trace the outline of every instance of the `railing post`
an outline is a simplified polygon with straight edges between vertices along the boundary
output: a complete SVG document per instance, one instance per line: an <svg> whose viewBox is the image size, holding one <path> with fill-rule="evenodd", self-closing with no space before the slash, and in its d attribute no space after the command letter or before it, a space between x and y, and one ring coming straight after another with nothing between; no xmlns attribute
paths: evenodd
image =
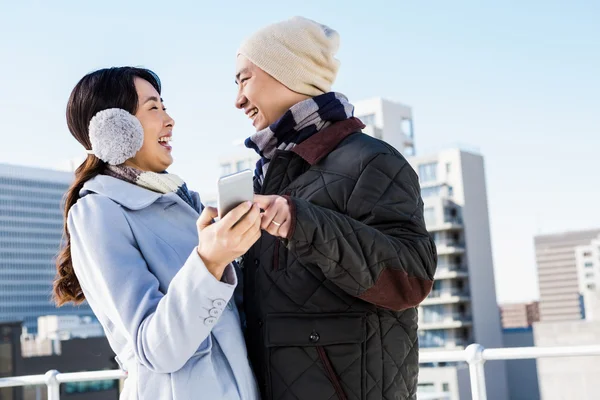
<svg viewBox="0 0 600 400"><path fill-rule="evenodd" d="M486 386L484 368L485 361L483 358L484 347L478 344L470 344L465 350L466 361L468 362L469 366L472 400L487 400Z"/></svg>
<svg viewBox="0 0 600 400"><path fill-rule="evenodd" d="M48 396L48 400L60 400L60 385L56 377L60 373L56 370L51 370L45 373Z"/></svg>

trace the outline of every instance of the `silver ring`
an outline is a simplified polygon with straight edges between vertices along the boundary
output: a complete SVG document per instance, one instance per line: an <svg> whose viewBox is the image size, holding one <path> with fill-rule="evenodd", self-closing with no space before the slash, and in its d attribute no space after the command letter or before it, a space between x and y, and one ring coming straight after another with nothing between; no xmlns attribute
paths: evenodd
<svg viewBox="0 0 600 400"><path fill-rule="evenodd" d="M271 223L279 227L281 226L281 224L276 222L277 221L272 220L274 221L271 221Z"/></svg>

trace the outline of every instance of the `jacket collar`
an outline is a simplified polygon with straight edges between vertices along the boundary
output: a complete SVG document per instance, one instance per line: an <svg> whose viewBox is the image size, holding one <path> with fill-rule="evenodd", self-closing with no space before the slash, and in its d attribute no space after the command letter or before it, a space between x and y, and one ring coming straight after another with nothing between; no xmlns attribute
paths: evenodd
<svg viewBox="0 0 600 400"><path fill-rule="evenodd" d="M314 165L336 148L347 136L364 128L365 126L358 118L354 117L335 123L310 137L296 146L292 148L292 152L296 153L311 165Z"/></svg>
<svg viewBox="0 0 600 400"><path fill-rule="evenodd" d="M163 195L161 194L107 175L98 175L85 183L80 192L80 197L93 193L103 195L111 199L117 203L131 210L139 210L147 207L157 201Z"/></svg>

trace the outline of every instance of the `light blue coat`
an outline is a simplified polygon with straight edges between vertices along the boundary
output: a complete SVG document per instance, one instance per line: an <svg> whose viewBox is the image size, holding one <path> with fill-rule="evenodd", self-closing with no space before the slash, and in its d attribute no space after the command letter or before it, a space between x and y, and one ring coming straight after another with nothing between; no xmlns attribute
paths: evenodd
<svg viewBox="0 0 600 400"><path fill-rule="evenodd" d="M128 373L121 399L183 400L194 399L219 400L260 399L248 360L237 307L233 297L238 278L232 265L228 266L221 281L216 280L207 270L196 251L198 240L196 224L199 214L175 193L162 195L112 177L100 175L86 183L81 192L82 197L70 210L68 220L74 269L87 300L103 327L120 364ZM201 201L196 193L191 193L198 207Z"/></svg>

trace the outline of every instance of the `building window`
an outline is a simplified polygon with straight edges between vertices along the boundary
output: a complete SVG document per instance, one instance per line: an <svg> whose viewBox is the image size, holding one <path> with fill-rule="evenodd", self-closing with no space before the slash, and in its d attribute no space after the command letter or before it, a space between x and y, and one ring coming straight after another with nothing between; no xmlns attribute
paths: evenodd
<svg viewBox="0 0 600 400"><path fill-rule="evenodd" d="M596 285L593 283L591 283L587 285L587 289L595 291L596 289Z"/></svg>
<svg viewBox="0 0 600 400"><path fill-rule="evenodd" d="M5 343L0 343L0 376L12 375L13 371L13 360L12 356L13 352L13 346L11 342Z"/></svg>
<svg viewBox="0 0 600 400"><path fill-rule="evenodd" d="M422 198L426 198L430 197L439 196L442 186L434 186L432 187L426 187L421 189L421 194Z"/></svg>
<svg viewBox="0 0 600 400"><path fill-rule="evenodd" d="M401 122L401 128L403 133L409 138L414 138L413 126L412 121L411 119L403 119Z"/></svg>
<svg viewBox="0 0 600 400"><path fill-rule="evenodd" d="M236 171L238 172L243 170L244 168L245 170L245 161L238 161L236 164Z"/></svg>
<svg viewBox="0 0 600 400"><path fill-rule="evenodd" d="M434 383L419 383L417 387L418 394L419 393L431 393L435 392L435 388Z"/></svg>
<svg viewBox="0 0 600 400"><path fill-rule="evenodd" d="M448 175L451 171L451 163L447 162L449 163L446 163L446 172Z"/></svg>
<svg viewBox="0 0 600 400"><path fill-rule="evenodd" d="M593 272L589 272L585 274L585 277L589 279L590 279L594 278L594 274Z"/></svg>
<svg viewBox="0 0 600 400"><path fill-rule="evenodd" d="M583 257L591 257L591 252L584 252L583 255Z"/></svg>
<svg viewBox="0 0 600 400"><path fill-rule="evenodd" d="M374 126L375 124L375 115L373 112L372 114L368 114L360 117L358 117L365 125L370 126Z"/></svg>
<svg viewBox="0 0 600 400"><path fill-rule="evenodd" d="M425 222L427 226L431 226L435 225L435 208L431 207L429 207L424 209L424 216Z"/></svg>
<svg viewBox="0 0 600 400"><path fill-rule="evenodd" d="M591 268L593 267L593 263L591 262L587 262L584 264L585 268Z"/></svg>
<svg viewBox="0 0 600 400"><path fill-rule="evenodd" d="M438 164L439 163L435 162L433 163L423 164L419 166L419 175L421 182L429 182L436 181L437 179L437 168Z"/></svg>
<svg viewBox="0 0 600 400"><path fill-rule="evenodd" d="M418 334L421 347L426 348L437 347L441 347L445 346L448 340L447 337L447 330L430 330L428 331L418 331Z"/></svg>
<svg viewBox="0 0 600 400"><path fill-rule="evenodd" d="M448 193L448 197L451 197L449 198L453 197L453 188L452 186L448 186L448 190L447 188Z"/></svg>
<svg viewBox="0 0 600 400"><path fill-rule="evenodd" d="M221 174L223 175L227 175L231 174L231 164L229 163L223 163L225 164L221 164Z"/></svg>
<svg viewBox="0 0 600 400"><path fill-rule="evenodd" d="M442 391L446 393L450 392L449 383L443 383L442 386Z"/></svg>

